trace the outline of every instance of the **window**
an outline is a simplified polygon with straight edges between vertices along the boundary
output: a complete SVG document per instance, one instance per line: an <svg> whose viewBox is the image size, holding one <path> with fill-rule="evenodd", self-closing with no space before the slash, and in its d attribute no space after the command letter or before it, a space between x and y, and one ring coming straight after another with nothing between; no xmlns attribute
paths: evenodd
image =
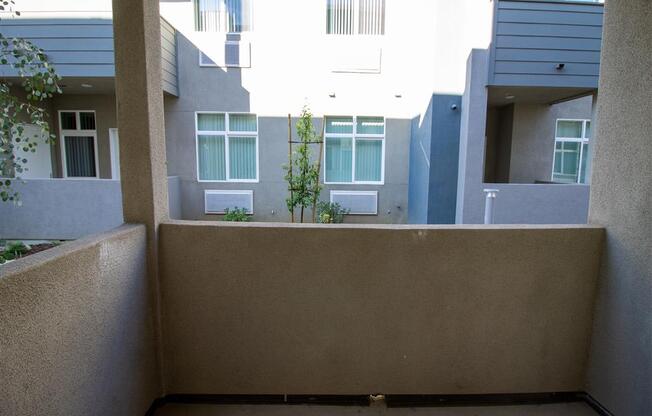
<svg viewBox="0 0 652 416"><path fill-rule="evenodd" d="M196 113L196 137L198 180L203 181L225 182L229 181L238 182L258 182L258 149L257 116L252 114L218 113L207 113Z"/></svg>
<svg viewBox="0 0 652 416"><path fill-rule="evenodd" d="M327 0L327 13L326 30L327 34L348 35L360 34L361 35L383 35L385 30L385 0Z"/></svg>
<svg viewBox="0 0 652 416"><path fill-rule="evenodd" d="M220 32L235 33L251 31L251 0L194 0L195 8L195 27L196 31L205 32Z"/></svg>
<svg viewBox="0 0 652 416"><path fill-rule="evenodd" d="M335 183L382 184L384 175L384 145L385 125L383 117L326 117L325 136L325 183Z"/></svg>
<svg viewBox="0 0 652 416"><path fill-rule="evenodd" d="M591 125L589 120L557 120L553 167L552 180L556 182L569 183L586 183L586 179L587 161L589 157L589 142Z"/></svg>
<svg viewBox="0 0 652 416"><path fill-rule="evenodd" d="M95 111L59 111L60 125L60 136L62 139L63 165L64 177L98 177L97 158L97 143Z"/></svg>

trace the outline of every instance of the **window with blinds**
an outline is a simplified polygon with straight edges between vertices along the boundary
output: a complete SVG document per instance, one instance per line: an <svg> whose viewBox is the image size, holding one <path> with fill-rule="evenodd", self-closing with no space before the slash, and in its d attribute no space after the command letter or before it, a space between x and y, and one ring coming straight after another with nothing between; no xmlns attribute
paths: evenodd
<svg viewBox="0 0 652 416"><path fill-rule="evenodd" d="M384 157L385 125L383 117L327 117L325 129L325 183L342 184L346 183L365 184L382 184L384 175Z"/></svg>
<svg viewBox="0 0 652 416"><path fill-rule="evenodd" d="M197 172L199 181L222 182L258 182L258 147L257 116L252 114L214 113L197 113L196 119Z"/></svg>
<svg viewBox="0 0 652 416"><path fill-rule="evenodd" d="M252 0L194 0L195 10L195 30L202 32L214 32L237 33L251 31L251 4Z"/></svg>
<svg viewBox="0 0 652 416"><path fill-rule="evenodd" d="M348 35L383 35L385 31L385 0L327 0L327 15L326 30L327 34Z"/></svg>
<svg viewBox="0 0 652 416"><path fill-rule="evenodd" d="M95 111L60 111L59 116L62 142L64 169L65 177L98 177L96 146L97 137L96 132Z"/></svg>

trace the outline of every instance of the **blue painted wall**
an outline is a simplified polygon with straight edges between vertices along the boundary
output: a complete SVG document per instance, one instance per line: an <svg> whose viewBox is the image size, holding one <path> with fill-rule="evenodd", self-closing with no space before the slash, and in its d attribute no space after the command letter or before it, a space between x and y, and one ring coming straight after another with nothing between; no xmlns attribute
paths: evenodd
<svg viewBox="0 0 652 416"><path fill-rule="evenodd" d="M434 94L423 117L413 119L410 152L409 196L408 207L408 222L415 224L455 224L455 218L457 191L461 105L461 96Z"/></svg>
<svg viewBox="0 0 652 416"><path fill-rule="evenodd" d="M497 0L495 4L492 48L489 81L489 85L511 86L574 87L597 88L598 84L604 5L597 3L583 3L549 0ZM564 69L556 69L558 63L565 63Z"/></svg>

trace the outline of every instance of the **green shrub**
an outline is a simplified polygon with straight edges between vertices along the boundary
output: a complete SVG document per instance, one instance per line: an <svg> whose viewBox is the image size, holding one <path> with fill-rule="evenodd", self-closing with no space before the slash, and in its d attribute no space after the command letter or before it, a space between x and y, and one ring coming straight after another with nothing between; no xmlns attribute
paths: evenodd
<svg viewBox="0 0 652 416"><path fill-rule="evenodd" d="M323 202L319 202L317 208L317 219L319 223L343 223L344 219L344 215L349 214L350 210L342 208L339 203Z"/></svg>
<svg viewBox="0 0 652 416"><path fill-rule="evenodd" d="M239 222L249 222L250 218L245 208L240 208L236 207L232 209L226 209L225 214L223 219L224 221Z"/></svg>
<svg viewBox="0 0 652 416"><path fill-rule="evenodd" d="M28 252L30 248L22 242L7 242L6 246L2 252L0 252L0 264L2 264L9 260L13 260L20 257L24 254Z"/></svg>

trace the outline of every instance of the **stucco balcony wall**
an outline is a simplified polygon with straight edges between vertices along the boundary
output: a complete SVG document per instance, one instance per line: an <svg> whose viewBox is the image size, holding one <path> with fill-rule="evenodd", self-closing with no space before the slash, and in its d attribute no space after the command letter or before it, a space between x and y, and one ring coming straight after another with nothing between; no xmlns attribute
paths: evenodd
<svg viewBox="0 0 652 416"><path fill-rule="evenodd" d="M160 225L160 258L165 380L169 393L254 394L367 394L371 392L425 394L458 394L574 391L583 390L603 229L589 226L332 226L255 223L242 224L175 221Z"/></svg>

